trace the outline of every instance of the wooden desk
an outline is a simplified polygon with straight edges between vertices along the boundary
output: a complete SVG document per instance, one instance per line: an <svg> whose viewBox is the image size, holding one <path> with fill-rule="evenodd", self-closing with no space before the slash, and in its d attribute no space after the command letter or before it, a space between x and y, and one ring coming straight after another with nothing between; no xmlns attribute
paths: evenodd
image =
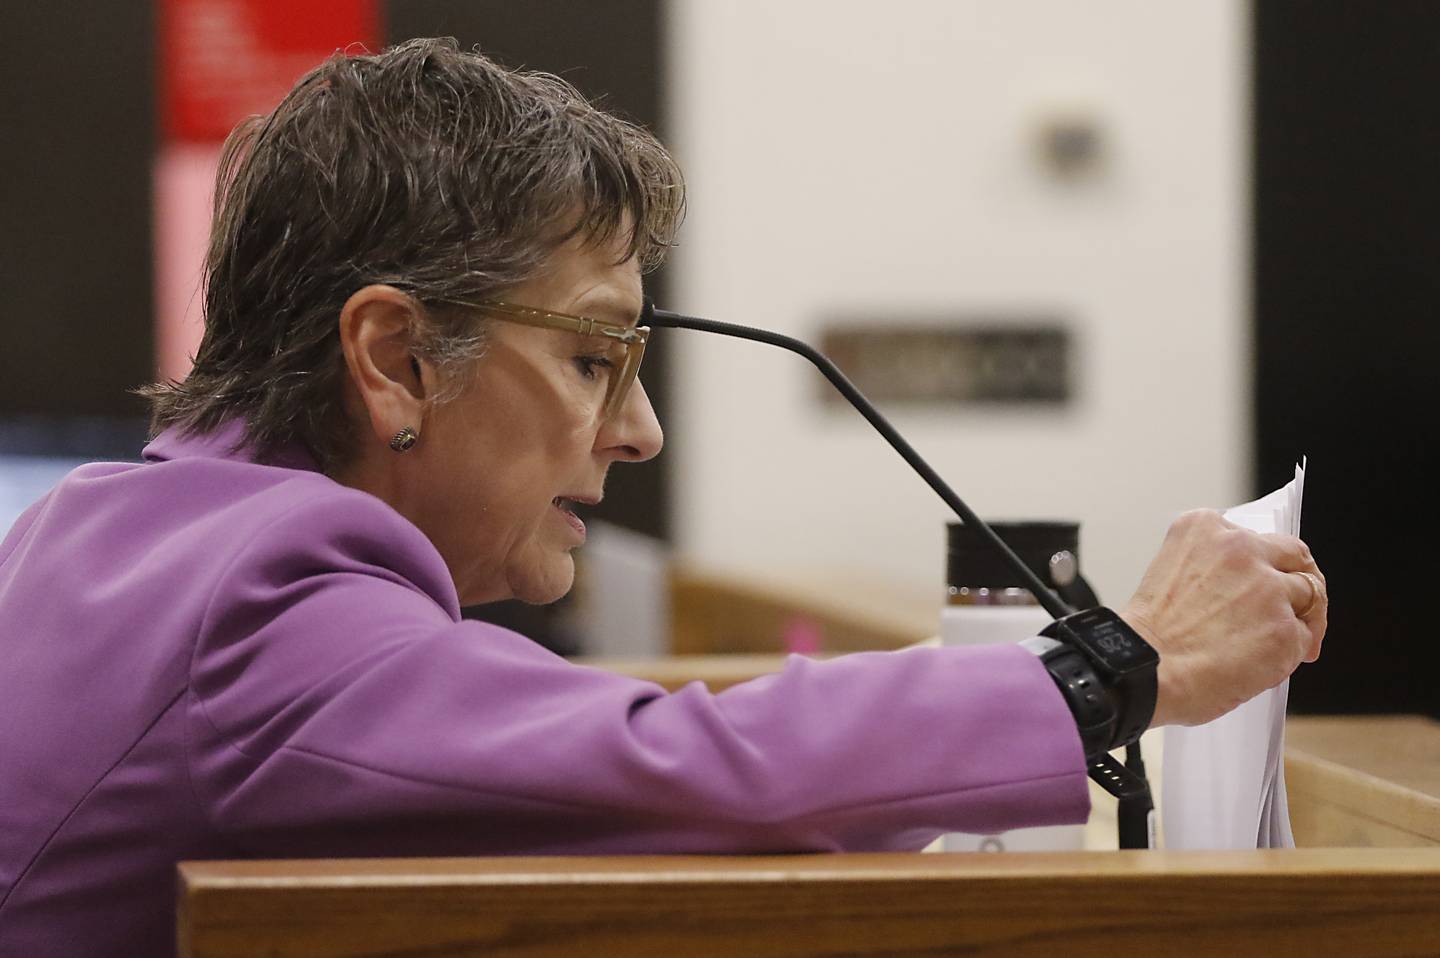
<svg viewBox="0 0 1440 958"><path fill-rule="evenodd" d="M671 652L677 655L776 654L785 648L783 638L789 627L801 622L819 633L824 651L833 653L900 648L937 634L943 590L938 581L934 588L918 588L843 569L777 569L760 572L720 571L681 565L671 576Z"/></svg>
<svg viewBox="0 0 1440 958"><path fill-rule="evenodd" d="M1262 956L1361 955L1373 958L1440 954L1440 848L1202 853L1132 852L1046 854L856 855L738 857L643 857L188 863L181 866L180 953L188 958L446 956L791 956L884 956L962 954L978 956Z"/></svg>
<svg viewBox="0 0 1440 958"><path fill-rule="evenodd" d="M711 692L719 692L734 685L768 674L780 671L787 656L775 654L727 654L723 655L679 655L649 659L612 659L579 657L572 660L575 664L596 668L653 682L670 691L675 691L692 682L703 682Z"/></svg>
<svg viewBox="0 0 1440 958"><path fill-rule="evenodd" d="M1286 782L1296 842L1311 846L1370 846L1385 847L1440 846L1440 722L1417 716L1328 716L1289 718L1286 735Z"/></svg>

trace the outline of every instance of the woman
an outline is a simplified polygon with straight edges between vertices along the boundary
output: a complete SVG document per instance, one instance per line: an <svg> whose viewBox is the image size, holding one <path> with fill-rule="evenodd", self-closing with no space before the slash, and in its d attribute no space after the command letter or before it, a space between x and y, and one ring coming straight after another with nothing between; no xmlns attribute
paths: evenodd
<svg viewBox="0 0 1440 958"><path fill-rule="evenodd" d="M509 72L446 41L413 41L380 55L333 59L302 80L272 116L242 125L226 145L207 272L205 341L185 382L150 387L158 432L139 465L95 464L76 471L22 517L0 547L4 723L0 725L0 952L145 955L171 949L173 863L186 858L918 848L939 833L1082 821L1089 810L1081 740L1069 707L1039 659L1019 646L919 650L790 663L782 673L713 696L697 685L678 692L568 664L517 634L459 618L459 606L511 597L548 603L568 591L585 529L575 509L601 499L608 467L657 455L662 433L635 373L643 350L641 273L664 255L683 209L680 173L648 134L595 110L557 79ZM1123 617L1162 653L1153 723L1205 721L1273 684L1318 651L1326 617L1321 578L1302 542L1241 532L1208 513L1179 521Z"/></svg>

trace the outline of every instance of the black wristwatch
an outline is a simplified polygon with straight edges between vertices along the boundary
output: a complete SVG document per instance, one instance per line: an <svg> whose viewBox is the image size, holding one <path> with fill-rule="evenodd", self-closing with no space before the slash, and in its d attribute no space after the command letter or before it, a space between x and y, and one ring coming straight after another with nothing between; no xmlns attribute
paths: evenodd
<svg viewBox="0 0 1440 958"><path fill-rule="evenodd" d="M1111 609L1100 607L1075 613L1055 621L1041 631L1040 637L1023 643L1039 656L1062 693L1075 718L1087 760L1136 741L1149 725L1156 706L1158 653Z"/></svg>

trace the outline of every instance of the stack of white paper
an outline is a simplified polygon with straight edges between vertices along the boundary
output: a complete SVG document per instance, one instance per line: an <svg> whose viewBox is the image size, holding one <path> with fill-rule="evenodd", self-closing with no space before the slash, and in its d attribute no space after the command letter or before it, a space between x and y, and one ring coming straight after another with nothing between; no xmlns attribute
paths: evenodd
<svg viewBox="0 0 1440 958"><path fill-rule="evenodd" d="M1289 680L1203 727L1166 727L1161 807L1166 848L1203 849L1293 847L1283 773L1284 726ZM1225 519L1255 532L1299 535L1305 469L1304 462L1296 467L1294 479L1283 488L1253 502L1226 511Z"/></svg>

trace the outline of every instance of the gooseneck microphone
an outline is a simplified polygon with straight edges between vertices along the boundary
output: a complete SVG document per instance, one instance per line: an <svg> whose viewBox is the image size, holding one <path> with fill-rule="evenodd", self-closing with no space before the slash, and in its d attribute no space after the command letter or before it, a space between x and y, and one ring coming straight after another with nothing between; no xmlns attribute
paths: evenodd
<svg viewBox="0 0 1440 958"><path fill-rule="evenodd" d="M1061 618L1075 611L1040 579L989 526L980 519L829 358L802 340L763 329L687 316L654 307L647 296L639 326L691 329L770 344L796 353L809 360L872 425L941 498L947 505L1012 567L1045 610L1054 618Z"/></svg>
<svg viewBox="0 0 1440 958"><path fill-rule="evenodd" d="M799 354L813 364L943 500L978 536L997 552L1026 585L1043 608L1056 620L1077 611L1053 591L984 521L980 519L829 358L804 341L769 330L689 316L657 308L649 297L645 297L639 327L688 329L765 343ZM1138 742L1126 746L1127 762L1124 766L1105 754L1089 763L1089 776L1119 800L1118 823L1120 848L1150 848L1148 818L1153 805Z"/></svg>

